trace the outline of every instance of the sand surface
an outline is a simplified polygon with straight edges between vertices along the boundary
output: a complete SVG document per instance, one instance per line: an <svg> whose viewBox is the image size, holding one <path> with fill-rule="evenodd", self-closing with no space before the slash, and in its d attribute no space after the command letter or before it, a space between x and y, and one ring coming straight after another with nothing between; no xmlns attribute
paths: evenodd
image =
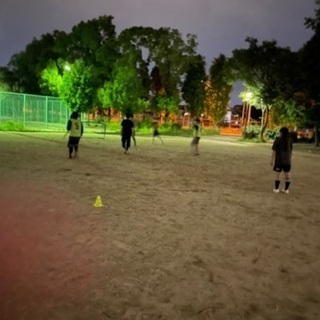
<svg viewBox="0 0 320 320"><path fill-rule="evenodd" d="M150 137L137 137L138 147L130 149L129 155L124 155L120 145L120 136L107 135L104 140L100 135L87 135L82 138L78 159L67 160L66 142L61 134L17 133L0 133L0 320L62 320L66 319L89 320L109 319L130 320L177 319L218 320L320 320L320 186L319 181L320 155L295 150L293 155L292 186L289 195L272 193L274 176L270 166L271 145L240 143L236 139L219 137L203 138L200 143L200 157L190 155L190 138L163 137L164 145L157 141L152 145ZM93 207L97 196L101 196L103 207Z"/></svg>

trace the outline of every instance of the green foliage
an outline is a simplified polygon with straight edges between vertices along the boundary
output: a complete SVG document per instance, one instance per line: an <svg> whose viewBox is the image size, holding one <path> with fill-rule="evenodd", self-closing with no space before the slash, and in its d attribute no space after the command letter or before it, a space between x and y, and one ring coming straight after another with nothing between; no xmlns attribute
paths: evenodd
<svg viewBox="0 0 320 320"><path fill-rule="evenodd" d="M243 133L242 131L243 137L243 138L248 139L255 139L259 138L260 132L261 131L261 127L256 125L249 125L251 126L243 127Z"/></svg>
<svg viewBox="0 0 320 320"><path fill-rule="evenodd" d="M42 90L43 94L44 93L50 94L54 96L59 96L59 93L61 89L63 83L63 79L56 62L51 60L48 64L46 68L42 70L41 75L40 86Z"/></svg>
<svg viewBox="0 0 320 320"><path fill-rule="evenodd" d="M292 101L279 101L275 104L275 108L272 109L272 118L274 123L279 126L291 126L289 125L297 126L301 126L305 120L305 107L302 105L297 104L295 101L291 100Z"/></svg>
<svg viewBox="0 0 320 320"><path fill-rule="evenodd" d="M62 79L62 83L59 92L59 96L63 101L71 110L81 112L87 112L92 110L94 98L95 91L93 81L92 70L91 66L86 66L82 60L76 60L74 64L70 65L70 70L64 72Z"/></svg>
<svg viewBox="0 0 320 320"><path fill-rule="evenodd" d="M214 60L210 68L210 84L208 89L208 93L211 97L207 100L209 104L207 108L208 112L214 119L215 123L221 123L227 111L227 108L229 104L231 91L232 91L232 86L230 83L230 64L228 60L224 55L220 55L219 57Z"/></svg>
<svg viewBox="0 0 320 320"><path fill-rule="evenodd" d="M119 60L115 69L113 81L106 82L103 88L98 90L98 98L102 105L108 107L113 107L117 111L121 111L124 115L128 112L135 113L139 113L145 110L148 106L148 102L144 98L146 95L146 91L142 83L137 70L135 67L135 55L129 54L126 58Z"/></svg>
<svg viewBox="0 0 320 320"><path fill-rule="evenodd" d="M263 101L264 105L272 106L280 99L291 93L290 81L294 78L293 74L294 70L293 66L297 62L296 57L288 48L282 48L278 46L276 41L263 41L261 45L259 44L257 39L251 38L246 39L249 45L249 49L238 49L233 51L233 55L230 61L230 66L232 70L232 78L235 80L240 80L245 82L245 83L251 90L256 92L255 96Z"/></svg>
<svg viewBox="0 0 320 320"><path fill-rule="evenodd" d="M119 133L121 130L121 122L122 120L118 121L107 121L105 122L107 129L108 132L114 132Z"/></svg>
<svg viewBox="0 0 320 320"><path fill-rule="evenodd" d="M217 128L219 127L214 126L212 127L211 127L203 129L201 134L203 135L201 136L206 136L219 135L220 133L219 129Z"/></svg>
<svg viewBox="0 0 320 320"><path fill-rule="evenodd" d="M144 128L150 129L151 130L153 126L153 121L150 119L144 119L142 120L137 122L136 125L136 130L137 132L141 132Z"/></svg>
<svg viewBox="0 0 320 320"><path fill-rule="evenodd" d="M205 65L205 61L202 56L198 55L196 61L190 64L182 89L182 96L184 100L188 103L189 107L188 111L189 111L192 117L199 117L204 111L205 100L206 96L205 89L206 76Z"/></svg>
<svg viewBox="0 0 320 320"><path fill-rule="evenodd" d="M266 139L269 140L274 140L278 135L279 134L279 130L277 129L266 128L265 132L264 133Z"/></svg>
<svg viewBox="0 0 320 320"><path fill-rule="evenodd" d="M170 95L160 95L162 96L158 96L156 100L157 101L157 105L159 110L163 110L167 112L168 113L176 113L178 110L179 97L176 95L168 96Z"/></svg>
<svg viewBox="0 0 320 320"><path fill-rule="evenodd" d="M25 129L22 123L17 122L10 120L8 121L7 121L1 125L0 126L0 131L25 131Z"/></svg>
<svg viewBox="0 0 320 320"><path fill-rule="evenodd" d="M167 28L154 29L149 27L145 28L141 27L135 27L124 30L119 36L119 45L124 55L131 54L135 54L136 58L136 66L140 80L146 92L142 100L148 97L152 111L156 113L164 112L168 113L177 111L179 100L179 89L181 86L181 81L196 55L195 50L197 44L193 35L187 35L185 42L178 30ZM149 68L151 72L149 76L148 72Z"/></svg>
<svg viewBox="0 0 320 320"><path fill-rule="evenodd" d="M191 61L195 58L196 54L195 50L196 46L195 35L187 35L187 43L185 43L180 33L176 29L166 28L161 28L154 31L151 37L152 39L149 47L151 59L159 69L161 80L165 94L170 96L178 93L178 88L181 84L181 78L187 70Z"/></svg>
<svg viewBox="0 0 320 320"><path fill-rule="evenodd" d="M261 142L260 138L261 130L261 126L255 125L251 125L244 128L243 129L243 138L247 140L259 141ZM274 140L279 133L279 132L278 128L274 129L268 128L266 128L264 132L264 137L267 141L272 140Z"/></svg>

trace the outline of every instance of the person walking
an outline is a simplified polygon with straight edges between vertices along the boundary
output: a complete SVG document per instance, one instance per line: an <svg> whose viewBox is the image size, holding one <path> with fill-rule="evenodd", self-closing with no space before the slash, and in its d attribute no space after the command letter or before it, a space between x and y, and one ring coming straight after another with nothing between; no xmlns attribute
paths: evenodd
<svg viewBox="0 0 320 320"><path fill-rule="evenodd" d="M134 128L134 124L132 120L130 118L131 115L128 113L126 114L126 118L122 121L121 126L121 133L122 139L121 137L122 145L123 149L125 150L124 153L127 154L129 149L131 145L131 139L133 132Z"/></svg>
<svg viewBox="0 0 320 320"><path fill-rule="evenodd" d="M280 130L280 137L276 138L272 146L271 166L272 166L275 173L275 179L273 193L279 193L280 189L279 189L281 181L280 180L281 173L283 172L285 180L284 188L281 191L284 193L289 194L289 189L291 182L290 180L291 162L293 146L291 137L290 136L289 131L287 127L282 127Z"/></svg>
<svg viewBox="0 0 320 320"><path fill-rule="evenodd" d="M193 155L198 156L199 154L199 143L201 135L202 128L201 123L199 118L196 118L193 125L193 138L191 144L191 148Z"/></svg>
<svg viewBox="0 0 320 320"><path fill-rule="evenodd" d="M153 144L156 136L162 143L163 145L163 141L161 137L160 136L158 122L156 121L154 121L152 125L153 125L153 137L152 142Z"/></svg>
<svg viewBox="0 0 320 320"><path fill-rule="evenodd" d="M77 158L77 156L79 145L80 140L83 134L84 129L83 128L83 124L79 116L78 112L74 111L71 115L70 118L67 123L67 135L69 132L69 137L67 146L69 150L69 159L76 158Z"/></svg>

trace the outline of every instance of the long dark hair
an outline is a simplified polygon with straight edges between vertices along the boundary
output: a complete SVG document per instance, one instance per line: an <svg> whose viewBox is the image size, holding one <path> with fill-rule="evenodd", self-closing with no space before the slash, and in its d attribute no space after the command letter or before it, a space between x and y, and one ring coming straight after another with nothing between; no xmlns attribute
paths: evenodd
<svg viewBox="0 0 320 320"><path fill-rule="evenodd" d="M287 127L282 127L280 130L280 139L279 137L281 147L284 149L289 150L290 148L290 143L291 139L289 131Z"/></svg>

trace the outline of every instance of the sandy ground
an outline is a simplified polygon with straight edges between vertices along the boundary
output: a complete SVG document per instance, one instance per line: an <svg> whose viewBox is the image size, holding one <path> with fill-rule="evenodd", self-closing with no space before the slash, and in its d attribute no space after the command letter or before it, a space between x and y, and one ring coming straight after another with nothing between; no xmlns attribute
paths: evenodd
<svg viewBox="0 0 320 320"><path fill-rule="evenodd" d="M240 320L316 320L320 319L320 219L319 190L320 155L296 151L293 157L292 186L290 195L272 193L274 177L270 165L270 145L240 143L232 138L215 137L202 139L200 145L201 154L198 158L190 154L190 139L165 137L163 146L159 141L152 145L150 137L137 137L138 145L125 156L120 148L120 136L84 136L81 142L80 158L71 160L67 159L66 141L61 134L11 133L0 133L0 320L94 319L149 320L157 319ZM93 206L97 196L101 196L104 207L97 208Z"/></svg>

